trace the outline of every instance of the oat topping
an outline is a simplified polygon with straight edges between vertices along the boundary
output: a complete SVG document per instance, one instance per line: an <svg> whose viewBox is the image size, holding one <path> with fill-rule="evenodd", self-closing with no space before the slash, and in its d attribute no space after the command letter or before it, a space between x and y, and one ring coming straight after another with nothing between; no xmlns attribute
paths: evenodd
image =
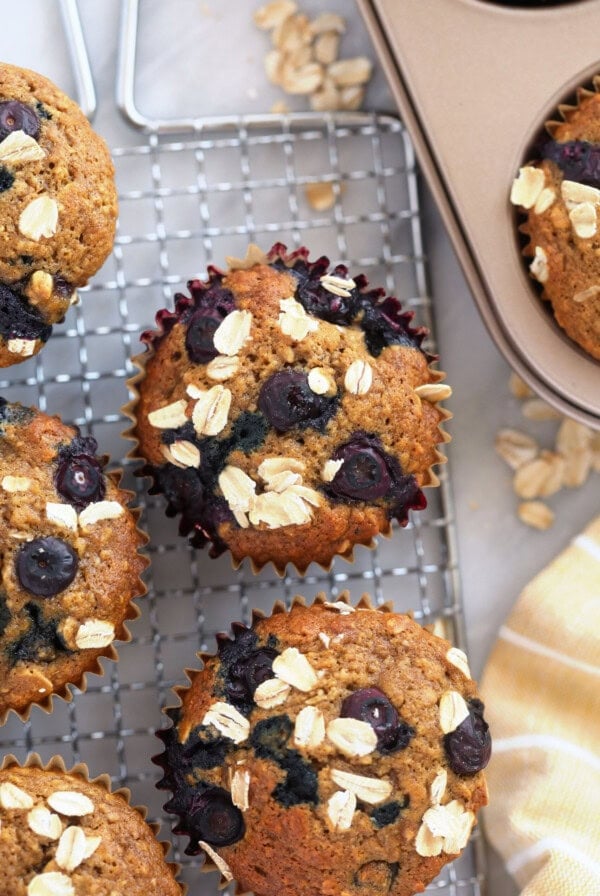
<svg viewBox="0 0 600 896"><path fill-rule="evenodd" d="M78 826L73 825L66 828L60 837L55 854L55 860L57 865L62 869L68 872L72 872L76 868L84 861L86 848L86 836L82 828Z"/></svg>
<svg viewBox="0 0 600 896"><path fill-rule="evenodd" d="M188 419L186 413L187 403L184 398L150 412L148 415L148 421L153 427L161 429L175 429L186 424Z"/></svg>
<svg viewBox="0 0 600 896"><path fill-rule="evenodd" d="M467 679L471 679L471 674L467 656L462 650L456 647L451 647L446 654L446 659L463 673Z"/></svg>
<svg viewBox="0 0 600 896"><path fill-rule="evenodd" d="M313 749L319 746L325 740L325 725L323 713L317 708L313 706L305 706L298 714L296 718L294 730L294 744L300 748Z"/></svg>
<svg viewBox="0 0 600 896"><path fill-rule="evenodd" d="M366 361L358 359L351 363L346 372L344 382L345 387L350 393L358 395L364 395L368 393L371 387L373 373L371 365Z"/></svg>
<svg viewBox="0 0 600 896"><path fill-rule="evenodd" d="M549 274L548 261L547 255L544 249L540 246L536 246L534 252L534 256L529 266L529 270L531 274L539 283L543 284L547 282Z"/></svg>
<svg viewBox="0 0 600 896"><path fill-rule="evenodd" d="M61 814L67 816L79 817L91 814L94 810L94 805L91 799L84 794L77 791L56 791L47 798L48 803L52 809Z"/></svg>
<svg viewBox="0 0 600 896"><path fill-rule="evenodd" d="M17 130L8 134L0 143L0 162L7 162L10 164L35 161L45 158L46 152L34 138L22 130Z"/></svg>
<svg viewBox="0 0 600 896"><path fill-rule="evenodd" d="M510 200L512 204L521 206L528 209L534 206L544 187L545 179L544 171L540 168L536 168L531 166L526 166L519 169L519 175L513 182L510 195Z"/></svg>
<svg viewBox="0 0 600 896"><path fill-rule="evenodd" d="M321 474L323 481L327 482L331 482L343 464L343 459L336 460L332 459L328 459L324 465Z"/></svg>
<svg viewBox="0 0 600 896"><path fill-rule="evenodd" d="M235 375L239 366L239 358L236 356L218 355L207 364L205 372L210 379L217 381L225 381Z"/></svg>
<svg viewBox="0 0 600 896"><path fill-rule="evenodd" d="M460 693L456 691L447 691L441 696L439 707L439 712L440 726L444 735L453 732L465 719L469 717L469 710L466 702Z"/></svg>
<svg viewBox="0 0 600 896"><path fill-rule="evenodd" d="M593 285L573 295L573 301L578 304L597 298L600 293L600 285Z"/></svg>
<svg viewBox="0 0 600 896"><path fill-rule="evenodd" d="M357 799L355 793L348 790L340 790L333 794L329 799L327 805L327 814L335 832L350 830L356 806Z"/></svg>
<svg viewBox="0 0 600 896"><path fill-rule="evenodd" d="M222 875L225 880L229 881L233 880L233 876L229 867L225 861L207 842L199 840L198 844L207 854L212 860Z"/></svg>
<svg viewBox="0 0 600 896"><path fill-rule="evenodd" d="M300 341L305 338L308 334L317 330L319 326L319 321L308 315L303 306L293 298L280 299L280 312L278 320L280 328L283 334L289 336L295 341Z"/></svg>
<svg viewBox="0 0 600 896"><path fill-rule="evenodd" d="M192 414L192 422L198 435L218 435L227 425L232 396L230 389L218 384L201 394L194 406Z"/></svg>
<svg viewBox="0 0 600 896"><path fill-rule="evenodd" d="M19 355L23 357L30 357L35 351L37 341L35 339L13 338L6 341L7 348L10 353Z"/></svg>
<svg viewBox="0 0 600 896"><path fill-rule="evenodd" d="M170 454L173 460L179 465L184 468L199 468L201 460L200 451L196 445L186 440L179 440L174 442L170 446Z"/></svg>
<svg viewBox="0 0 600 896"><path fill-rule="evenodd" d="M43 237L48 238L53 236L57 232L59 211L57 201L46 195L41 195L29 203L21 213L18 224L19 231L25 237L37 242Z"/></svg>
<svg viewBox="0 0 600 896"><path fill-rule="evenodd" d="M231 795L233 804L238 807L241 811L246 811L249 807L249 797L250 773L247 769L237 768L233 774L231 780Z"/></svg>
<svg viewBox="0 0 600 896"><path fill-rule="evenodd" d="M10 782L3 782L0 786L0 806L5 809L31 809L34 804L33 798L25 791Z"/></svg>
<svg viewBox="0 0 600 896"><path fill-rule="evenodd" d="M98 522L105 520L112 520L117 518L124 514L124 506L117 501L104 500L91 503L79 513L79 525L84 529Z"/></svg>
<svg viewBox="0 0 600 896"><path fill-rule="evenodd" d="M596 233L597 229L597 219L596 206L589 202L584 202L575 206L569 213L569 217L576 235L584 239L592 238Z"/></svg>
<svg viewBox="0 0 600 896"><path fill-rule="evenodd" d="M343 771L343 770L332 768L330 772L333 782L342 789L350 791L359 799L372 805L377 805L388 799L392 792L392 786L390 782L384 779L372 778Z"/></svg>
<svg viewBox="0 0 600 896"><path fill-rule="evenodd" d="M273 660L273 672L277 677L291 686L303 692L308 692L317 686L318 680L315 671L306 657L294 647L287 648Z"/></svg>
<svg viewBox="0 0 600 896"><path fill-rule="evenodd" d="M336 601L332 602L326 601L322 603L324 607L338 612L342 615L348 615L355 612L355 608L351 605L343 601Z"/></svg>
<svg viewBox="0 0 600 896"><path fill-rule="evenodd" d="M352 758L368 755L376 749L378 740L375 730L369 723L353 718L336 718L329 722L326 729L327 738L345 755Z"/></svg>
<svg viewBox="0 0 600 896"><path fill-rule="evenodd" d="M46 516L49 521L73 531L77 531L78 527L78 515L76 510L71 505L51 502L46 502Z"/></svg>
<svg viewBox="0 0 600 896"><path fill-rule="evenodd" d="M351 295L351 290L356 287L355 281L349 278L347 279L330 274L326 274L320 277L320 283L325 289L335 295L345 298L349 298Z"/></svg>
<svg viewBox="0 0 600 896"><path fill-rule="evenodd" d="M28 491L32 485L32 481L28 477L24 477L7 475L2 478L2 487L6 492L13 493Z"/></svg>
<svg viewBox="0 0 600 896"><path fill-rule="evenodd" d="M436 805L425 812L415 843L416 851L423 856L439 855L442 851L451 854L457 854L462 850L468 841L475 818L473 813L465 809L463 805L456 799L445 805Z"/></svg>
<svg viewBox="0 0 600 896"><path fill-rule="evenodd" d="M447 772L445 769L441 769L436 775L430 787L430 800L433 805L439 805L445 793L447 785Z"/></svg>
<svg viewBox="0 0 600 896"><path fill-rule="evenodd" d="M36 875L32 878L27 887L27 896L75 896L75 889L69 877L61 872L46 872Z"/></svg>
<svg viewBox="0 0 600 896"><path fill-rule="evenodd" d="M63 826L61 821L58 815L52 812L45 806L38 805L33 807L29 812L27 816L27 822L30 829L39 836L52 840L58 840L62 834Z"/></svg>
<svg viewBox="0 0 600 896"><path fill-rule="evenodd" d="M236 743L241 743L247 739L250 729L250 725L248 721L234 706L222 701L216 701L205 714L201 724L208 725L212 724L223 736L228 738Z"/></svg>
<svg viewBox="0 0 600 896"><path fill-rule="evenodd" d="M105 647L112 643L115 637L115 632L114 625L110 622L97 619L90 619L79 626L75 636L75 643L78 648L83 649L97 649Z"/></svg>
<svg viewBox="0 0 600 896"><path fill-rule="evenodd" d="M452 389L449 385L441 383L428 383L416 387L414 392L422 399L432 402L442 401L448 399L452 394Z"/></svg>
<svg viewBox="0 0 600 896"><path fill-rule="evenodd" d="M315 367L310 370L308 374L308 383L309 387L315 394L332 396L336 393L337 389L335 381L328 371L323 368Z"/></svg>
<svg viewBox="0 0 600 896"><path fill-rule="evenodd" d="M261 708L270 709L283 704L287 699L291 690L290 686L277 678L273 678L266 680L258 685L254 693L254 702Z"/></svg>
<svg viewBox="0 0 600 896"><path fill-rule="evenodd" d="M540 193L534 205L534 212L537 214L542 214L552 206L556 199L557 195L554 189L550 187L545 187Z"/></svg>
<svg viewBox="0 0 600 896"><path fill-rule="evenodd" d="M241 310L234 310L227 315L216 330L213 339L214 346L221 355L232 356L237 355L241 348L250 337L252 321L252 315L249 311Z"/></svg>

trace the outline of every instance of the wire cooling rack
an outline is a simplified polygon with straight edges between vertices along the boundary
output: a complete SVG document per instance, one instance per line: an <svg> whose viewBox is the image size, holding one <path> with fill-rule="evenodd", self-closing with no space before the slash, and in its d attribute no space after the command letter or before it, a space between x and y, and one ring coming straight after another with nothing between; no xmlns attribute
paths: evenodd
<svg viewBox="0 0 600 896"><path fill-rule="evenodd" d="M303 579L291 574L280 580L269 568L254 576L246 564L234 572L227 557L212 560L177 535L177 522L164 517L162 498L147 497L144 482L134 478L122 433L128 424L120 409L128 399L127 379L134 372L130 357L140 351L139 333L153 324L154 316L190 278L204 275L208 263L222 264L225 255L243 256L249 240L267 248L275 241L311 247L313 255L327 254L397 296L432 333L427 348L435 352L433 320L421 234L415 158L403 124L391 116L365 115L349 117L323 116L228 120L226 129L196 121L190 134L145 133L137 145L113 149L120 200L120 218L114 252L40 355L8 371L0 386L5 396L59 415L96 437L100 451L109 453L142 508L142 526L151 534L147 596L138 601L142 616L130 624L132 642L120 646L118 663L104 662L105 676L89 676L85 694L74 688L72 702L56 700L50 716L35 707L27 724L13 717L0 730L0 749L22 759L33 749L45 760L58 752L68 764L84 760L94 775L107 771L116 786L130 787L133 803L149 807L149 819L161 822L161 839L173 839L173 859L179 862L191 896L216 892L217 876L200 874L199 861L182 854L186 841L169 834L173 821L161 809L166 796L154 788L160 772L150 761L162 748L154 733L165 723L160 709L174 703L171 686L185 682L184 667L197 667L196 652L215 649L214 635L235 620L249 622L252 607L269 612L276 600L300 593L310 599L322 589L333 596L347 589L355 602L364 591L438 629L460 646L464 641L451 497L445 468L440 489L427 491L428 509L411 517L408 527L379 542L374 551L358 547L353 564L337 559L329 572L311 565ZM427 890L445 896L481 896L484 879L481 836L477 831L462 857L446 868ZM316 213L306 199L305 186L317 182L331 183L336 200L330 210Z"/></svg>

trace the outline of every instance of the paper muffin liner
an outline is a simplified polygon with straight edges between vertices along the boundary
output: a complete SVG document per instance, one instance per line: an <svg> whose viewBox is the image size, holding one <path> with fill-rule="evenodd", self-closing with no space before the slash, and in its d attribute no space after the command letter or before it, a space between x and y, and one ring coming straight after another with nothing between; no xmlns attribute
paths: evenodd
<svg viewBox="0 0 600 896"><path fill-rule="evenodd" d="M40 693L39 699L32 700L24 709L10 707L0 712L0 727L5 724L10 715L14 714L23 722L27 722L34 705L49 715L53 710L53 702L55 698L71 702L74 696L71 688L76 688L83 694L88 688L88 675L93 674L101 676L106 673L99 660L106 659L118 663L119 657L115 642L126 644L132 640L132 635L126 623L138 619L141 613L136 601L146 595L148 589L141 577L150 562L148 555L141 552L149 540L149 536L139 525L141 511L140 507L130 507L132 501L136 496L134 491L119 487L124 473L121 467L106 471L105 467L110 461L110 455L97 453L97 457L102 463L104 474L119 491L124 500L124 506L133 519L137 539L136 554L142 566L136 580L132 584L132 593L122 619L115 624L114 640L106 646L89 650L89 663L82 668L81 673L73 676L71 680L56 686L40 670L33 668L31 674L39 677L40 686L44 686L44 693ZM40 665L32 661L32 666ZM51 686L52 690L47 690L47 686Z"/></svg>
<svg viewBox="0 0 600 896"><path fill-rule="evenodd" d="M275 601L270 613L255 608L251 610L251 621L249 625L233 621L228 632L221 632L216 635L217 652L200 651L196 654L200 665L195 668L187 667L182 671L188 683L174 686L172 690L177 702L161 709L172 724L156 732L166 749L152 758L152 762L161 768L164 777L157 785L159 789L171 795L165 806L169 803L175 794L171 786L167 783L168 765L166 745L166 737L175 727L175 715L183 704L184 696L193 687L196 680L203 672L206 662L219 654L219 645L229 643L242 633L253 629L256 623L273 616L289 615L294 607L322 606L343 614L363 609L386 614L396 614L412 618L412 613L396 611L391 600L379 605L369 593L363 593L356 603L352 602L349 590L344 590L331 601L325 592L319 591L310 602L303 596L296 594L287 606L282 600ZM168 809L169 814L179 817L172 829L174 834L182 834L190 839L186 851L193 855L205 855L200 870L207 873L216 871L220 873L219 890L234 884L236 896L244 896L250 892L237 881L224 858L218 854L219 847L213 848L209 845L192 839L191 835L181 827L183 816L176 809ZM458 667L463 674L471 679L466 655L454 647L443 626L434 622L430 625L419 625L422 629L447 644L448 649L459 655L447 662ZM458 857L454 855L445 860L449 862ZM198 849L191 849L193 843ZM475 817L474 826L479 821Z"/></svg>
<svg viewBox="0 0 600 896"><path fill-rule="evenodd" d="M147 822L148 809L145 805L131 805L131 791L125 787L113 789L110 775L106 773L101 774L95 777L90 777L89 769L86 763L80 762L69 768L61 755L54 755L45 764L38 752L30 752L23 763L13 754L8 754L4 756L0 765L0 772L13 768L23 769L32 768L47 772L75 777L105 793L123 800L141 818L160 847L162 855L176 882L177 877L181 870L181 865L173 861L166 861L168 854L173 850L170 842L158 838L161 826L158 822ZM181 891L181 896L186 896L188 889L186 884L177 883Z"/></svg>
<svg viewBox="0 0 600 896"><path fill-rule="evenodd" d="M194 299L180 294L176 299L174 311L163 309L156 314L156 329L146 331L142 338L146 345L145 351L131 358L136 372L127 382L131 398L122 408L122 413L132 422L122 435L133 444L126 456L139 466L134 475L147 478L151 482L149 494L159 494L156 479L140 449L140 443L136 434L137 410L140 398L140 385L146 376L148 365L156 355L155 345L177 322L184 310L194 305ZM269 565L279 577L284 577L289 566L295 569L299 576L304 576L309 566L313 563L326 572L330 571L336 556L353 563L355 547L375 548L377 536L389 537L392 533L392 518L388 516L379 526L378 531L367 537L355 541L346 548L341 547L325 563L308 556L305 563L289 560L282 564L276 559L258 561L249 554L236 558L228 544L215 545L216 538L202 529L202 536L207 540L201 545L195 544L192 529L180 530L180 535L188 537L192 546L207 546L211 557L229 553L233 571L237 570L247 556L252 572L256 574ZM329 268L329 260L323 257L315 262L308 262L309 251L304 247L287 254L286 247L277 242L267 254L254 244L250 244L245 259L225 257L229 271L249 268L258 263L268 263L278 258L289 268L299 259L314 267L324 265L324 270ZM438 403L452 394L449 386L436 389L447 375L431 366L437 361L437 356L424 351L428 364L429 381L422 385L432 387L430 396L424 395L422 400L428 400L437 407L440 417L436 430L437 446L442 446L452 438L443 426L454 415ZM423 504L407 504L400 525L405 527L410 510L423 510L427 503L421 489L439 486L440 480L434 468L447 462L445 454L437 447L434 451L435 461L420 474L422 482L418 483L417 499L422 499ZM412 328L410 324L415 312L402 310L399 301L386 297L391 304L390 314L396 315L419 345L428 333L425 327ZM354 278L360 290L367 290L367 281L363 274ZM208 275L224 273L211 265ZM373 293L379 296L385 295L384 290L374 289ZM293 537L292 525L287 527ZM168 516L182 516L174 512Z"/></svg>

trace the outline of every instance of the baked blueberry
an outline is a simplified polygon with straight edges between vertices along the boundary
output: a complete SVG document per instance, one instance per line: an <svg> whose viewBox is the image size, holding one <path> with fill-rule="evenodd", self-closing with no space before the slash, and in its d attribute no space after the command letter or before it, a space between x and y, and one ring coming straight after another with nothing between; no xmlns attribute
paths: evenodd
<svg viewBox="0 0 600 896"><path fill-rule="evenodd" d="M34 340L38 339L45 343L52 332L52 327L45 323L38 311L27 303L23 298L7 286L0 284L0 334L7 339L15 339L20 338Z"/></svg>
<svg viewBox="0 0 600 896"><path fill-rule="evenodd" d="M76 454L70 456L59 463L55 480L58 493L78 509L82 509L90 503L102 500L105 493L105 486L101 463L96 457L84 454Z"/></svg>
<svg viewBox="0 0 600 896"><path fill-rule="evenodd" d="M401 719L397 711L384 693L377 688L373 687L357 690L344 699L340 712L340 716L353 718L369 723L377 735L377 748L381 753L390 754L406 748L415 734L415 730Z"/></svg>
<svg viewBox="0 0 600 896"><path fill-rule="evenodd" d="M582 140L573 140L562 143L553 140L545 143L541 151L541 157L556 163L561 170L565 179L595 187L600 189L600 145Z"/></svg>
<svg viewBox="0 0 600 896"><path fill-rule="evenodd" d="M391 478L384 453L368 440L358 435L336 450L333 456L333 460L342 460L342 465L337 472L329 487L334 494L347 498L353 498L365 501L372 501L382 497L389 492L391 484Z"/></svg>
<svg viewBox="0 0 600 896"><path fill-rule="evenodd" d="M22 587L36 596L45 597L52 597L67 588L75 578L78 568L78 556L67 542L52 536L38 537L22 545L16 557L16 573Z"/></svg>
<svg viewBox="0 0 600 896"><path fill-rule="evenodd" d="M232 802L229 793L220 787L211 787L194 796L189 807L189 828L197 840L201 840L215 846L226 846L239 840L244 836L245 828L242 812Z"/></svg>
<svg viewBox="0 0 600 896"><path fill-rule="evenodd" d="M258 407L275 429L280 432L286 432L296 427L311 427L322 430L335 413L338 401L335 396L330 398L313 392L309 386L307 373L299 370L282 370L269 377L262 386L258 398Z"/></svg>
<svg viewBox="0 0 600 896"><path fill-rule="evenodd" d="M16 100L0 102L0 140L2 140L12 132L20 130L26 134L34 138L38 137L40 126L40 122L38 117L31 107Z"/></svg>
<svg viewBox="0 0 600 896"><path fill-rule="evenodd" d="M456 729L444 736L444 745L450 766L458 775L473 775L482 770L487 766L491 756L491 738L488 725L483 716L484 705L479 699L471 699L468 703L469 715Z"/></svg>
<svg viewBox="0 0 600 896"><path fill-rule="evenodd" d="M214 334L224 318L215 309L206 309L194 314L188 326L185 341L186 350L191 361L195 363L207 363L217 356L218 352L214 345Z"/></svg>

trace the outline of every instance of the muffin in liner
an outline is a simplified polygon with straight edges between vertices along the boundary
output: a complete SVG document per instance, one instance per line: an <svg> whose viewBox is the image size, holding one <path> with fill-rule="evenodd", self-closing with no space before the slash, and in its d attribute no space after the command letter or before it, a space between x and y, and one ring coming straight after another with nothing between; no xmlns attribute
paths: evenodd
<svg viewBox="0 0 600 896"><path fill-rule="evenodd" d="M522 253L529 261L529 274L540 286L542 298L550 303L557 323L571 339L593 358L600 360L600 275L599 230L600 216L600 76L596 76L592 83L593 89L578 88L573 105L563 104L558 107L559 118L546 122L544 135L540 137L532 151L531 159L520 170L511 190L511 200L525 216L518 228L526 241Z"/></svg>
<svg viewBox="0 0 600 896"><path fill-rule="evenodd" d="M125 435L136 442L129 455L145 462L139 473L151 478L150 492L165 494L167 516L180 515L179 531L197 548L209 544L211 557L229 550L235 567L247 556L255 572L270 562L280 575L290 563L302 574L312 561L327 569L337 554L351 560L355 544L372 546L374 535L390 533L392 518L405 526L409 511L427 506L422 488L439 484L432 466L445 460L436 446L449 439L439 425L450 416L438 403L452 392L430 364L436 359L421 349L426 329L410 327L413 314L402 310L399 302L379 289L370 289L363 274L351 279L346 266L338 265L330 272L327 257L310 262L306 248L288 254L284 245L276 244L267 255L252 245L245 260L229 259L227 272L210 267L207 282L189 281L190 296L175 295L175 310L157 312L157 329L142 334L147 351L133 359L139 370L129 384L134 397L124 410L134 424Z"/></svg>
<svg viewBox="0 0 600 896"><path fill-rule="evenodd" d="M159 733L165 751L154 759L164 772L158 787L172 793L164 809L180 818L173 832L189 836L188 854L206 853L205 867L221 871L222 884L235 879L238 892L251 891L260 896L311 896L315 893L356 896L365 892L408 896L423 889L467 844L477 810L488 802L483 769L490 757L491 741L464 653L387 606L374 609L367 594L353 607L346 593L330 602L321 593L310 606L297 596L289 611L279 602L269 617L255 611L250 627L234 623L230 635L219 635L216 655L203 654L201 670L186 670L190 685L175 688L179 704L166 710L172 724Z"/></svg>
<svg viewBox="0 0 600 896"><path fill-rule="evenodd" d="M76 289L84 285L101 266L112 249L117 215L117 198L112 159L104 140L94 132L80 108L48 79L32 71L0 62L0 215L3 225L0 235L0 368L20 363L38 352L49 338L54 324L63 320L70 305L77 300Z"/></svg>
<svg viewBox="0 0 600 896"><path fill-rule="evenodd" d="M87 672L102 674L99 658L117 659L114 641L132 639L125 623L140 615L132 601L147 591L140 577L148 561L139 551L148 539L138 526L139 511L128 508L134 493L119 488L121 472L104 472L108 458L97 456L95 439L80 435L79 430L37 410L1 400L0 407L0 488L3 510L0 520L0 545L2 560L2 583L0 601L0 725L12 709L25 721L33 703L50 712L55 695L70 701L69 684L85 690Z"/></svg>
<svg viewBox="0 0 600 896"><path fill-rule="evenodd" d="M146 808L130 806L130 791L124 788L112 791L110 777L105 775L90 779L87 766L81 762L68 770L61 756L54 756L44 765L39 755L34 753L21 765L13 754L5 757L0 768L0 818L2 826L0 841L0 892L15 896L76 896L95 893L126 893L130 896L182 896L186 890L175 880L180 866L166 861L170 845L157 839L158 825L146 823Z"/></svg>

